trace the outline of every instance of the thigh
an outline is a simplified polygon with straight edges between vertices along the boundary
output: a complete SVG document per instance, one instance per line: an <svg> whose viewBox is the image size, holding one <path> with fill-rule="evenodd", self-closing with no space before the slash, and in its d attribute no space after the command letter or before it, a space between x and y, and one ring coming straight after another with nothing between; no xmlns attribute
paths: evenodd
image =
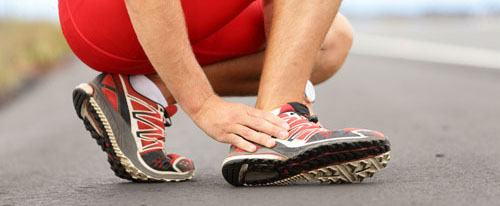
<svg viewBox="0 0 500 206"><path fill-rule="evenodd" d="M134 74L150 73L154 71L145 54L137 38L129 18L128 13L123 0L59 0L59 14L61 27L64 35L69 45L75 54L77 56L90 67L98 71L111 73Z"/></svg>
<svg viewBox="0 0 500 206"><path fill-rule="evenodd" d="M223 27L206 38L193 45L193 50L198 60L201 65L206 65L225 60L254 53L261 49L265 41L264 21L261 0L256 0L247 7L237 16Z"/></svg>
<svg viewBox="0 0 500 206"><path fill-rule="evenodd" d="M254 0L182 0L181 2L183 7L186 24L188 31L191 44L196 44L210 36L214 33L218 31L242 13Z"/></svg>
<svg viewBox="0 0 500 206"><path fill-rule="evenodd" d="M133 74L147 74L155 72L143 50L137 38L129 18L125 4L123 0L59 0L59 13L61 25L64 34L70 47L79 58L90 67L99 71L112 73ZM188 34L192 44L197 44L207 39L211 39L211 36L219 31L243 12L254 0L229 1L223 0L183 0L182 4L188 30Z"/></svg>

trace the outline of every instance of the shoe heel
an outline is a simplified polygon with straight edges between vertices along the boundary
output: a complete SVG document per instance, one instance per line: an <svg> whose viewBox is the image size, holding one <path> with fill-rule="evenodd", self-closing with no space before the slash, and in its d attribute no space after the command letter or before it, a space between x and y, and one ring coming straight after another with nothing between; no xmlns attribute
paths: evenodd
<svg viewBox="0 0 500 206"><path fill-rule="evenodd" d="M75 88L72 95L74 107L77 114L80 119L83 119L81 112L81 109L83 105L93 94L93 89L91 85L86 83L82 83L76 87Z"/></svg>
<svg viewBox="0 0 500 206"><path fill-rule="evenodd" d="M243 163L236 163L234 164L224 165L222 169L222 173L225 180L229 183L234 186L243 186L243 181L242 183L241 176L243 176L239 173L246 172L247 165L244 166Z"/></svg>

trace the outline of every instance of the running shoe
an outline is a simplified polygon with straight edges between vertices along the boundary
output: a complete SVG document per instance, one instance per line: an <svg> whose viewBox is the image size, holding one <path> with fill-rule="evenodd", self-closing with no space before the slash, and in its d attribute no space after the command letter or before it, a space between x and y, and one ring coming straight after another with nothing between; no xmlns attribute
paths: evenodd
<svg viewBox="0 0 500 206"><path fill-rule="evenodd" d="M112 169L118 177L129 180L141 182L159 182L180 181L191 179L194 174L194 166L190 159L174 154L169 154L164 151L165 133L165 127L171 125L170 117L178 110L174 104L165 108L160 104L149 99L136 92L130 83L129 75L109 74L104 73L99 75L91 82L78 85L73 92L73 101L78 117L83 120L86 129L108 155L108 160Z"/></svg>
<svg viewBox="0 0 500 206"><path fill-rule="evenodd" d="M359 182L367 177L371 177L387 165L390 155L390 144L388 140L383 134L371 130L350 128L341 130L327 130L320 125L316 116L310 114L308 107L300 103L292 102L281 107L276 113L290 125L289 136L286 140L275 139L277 145L270 149L257 144L258 150L252 154L232 145L229 154L222 164L222 172L226 181L235 186L283 185L302 180L317 180L324 183L348 183Z"/></svg>

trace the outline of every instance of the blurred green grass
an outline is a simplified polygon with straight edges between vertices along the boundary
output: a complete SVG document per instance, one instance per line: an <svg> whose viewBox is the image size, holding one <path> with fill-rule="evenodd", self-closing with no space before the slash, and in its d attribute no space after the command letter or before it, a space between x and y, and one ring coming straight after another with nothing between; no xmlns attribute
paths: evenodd
<svg viewBox="0 0 500 206"><path fill-rule="evenodd" d="M13 20L0 20L0 99L14 89L20 87L27 81L50 70L68 54L70 50L66 42L58 24L50 22L32 22Z"/></svg>

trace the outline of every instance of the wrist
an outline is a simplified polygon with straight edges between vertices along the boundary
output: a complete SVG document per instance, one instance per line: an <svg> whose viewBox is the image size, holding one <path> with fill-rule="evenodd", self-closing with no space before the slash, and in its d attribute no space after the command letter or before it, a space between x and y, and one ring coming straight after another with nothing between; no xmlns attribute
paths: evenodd
<svg viewBox="0 0 500 206"><path fill-rule="evenodd" d="M213 93L205 99L204 100L201 104L196 107L191 108L189 112L186 112L196 124L198 120L210 106L209 105L211 101L216 101L220 99L220 98L217 94Z"/></svg>
<svg viewBox="0 0 500 206"><path fill-rule="evenodd" d="M203 72L202 68L198 65L196 61L192 61L188 59L184 59L187 61L181 61L181 63L176 65L172 65L163 70L159 71L160 76L165 76L164 81L166 86L169 90L171 95L186 113L191 117L198 112L203 105L205 101L211 97L216 95L209 81Z"/></svg>
<svg viewBox="0 0 500 206"><path fill-rule="evenodd" d="M208 100L218 97L213 90L209 89L206 90L202 90L197 92L191 92L187 94L187 98L183 98L184 101L180 102L178 102L184 110L188 116L192 118L194 117L202 110Z"/></svg>

